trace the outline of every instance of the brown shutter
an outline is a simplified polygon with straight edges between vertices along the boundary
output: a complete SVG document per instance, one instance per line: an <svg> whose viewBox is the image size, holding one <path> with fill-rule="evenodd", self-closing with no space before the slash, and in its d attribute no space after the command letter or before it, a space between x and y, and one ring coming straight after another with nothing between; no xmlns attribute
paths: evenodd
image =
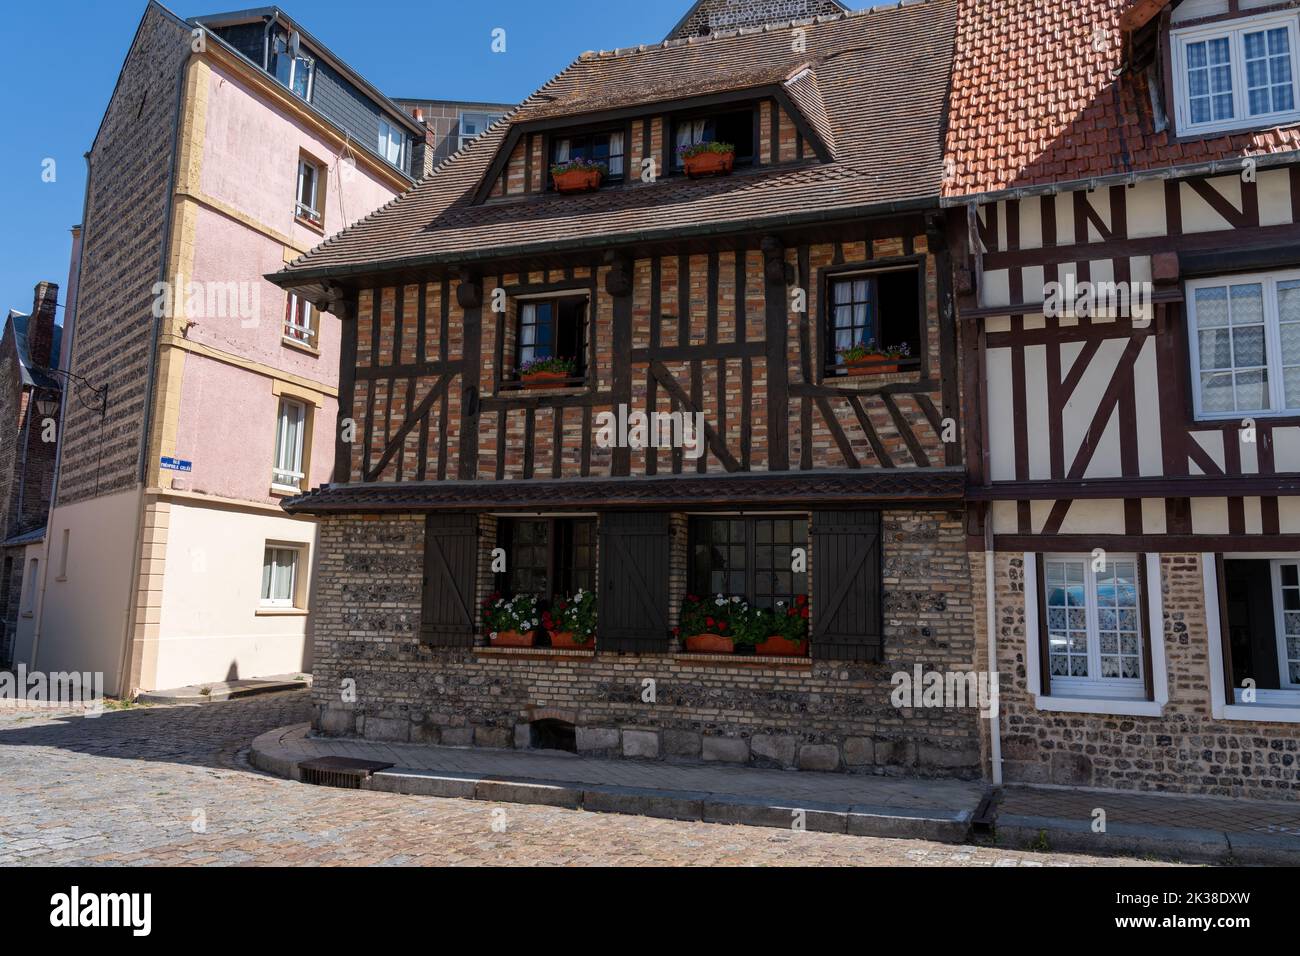
<svg viewBox="0 0 1300 956"><path fill-rule="evenodd" d="M431 515L426 519L424 576L422 600L421 641L428 645L446 647L469 647L474 645L476 625L476 578L478 535L478 520L476 515Z"/></svg>
<svg viewBox="0 0 1300 956"><path fill-rule="evenodd" d="M883 645L880 513L875 511L814 512L812 524L813 616L812 653L814 658L853 661L879 660Z"/></svg>
<svg viewBox="0 0 1300 956"><path fill-rule="evenodd" d="M599 550L599 589L597 646L600 651L638 653L666 653L669 646L668 614L670 554L670 515L655 513L610 513L601 516Z"/></svg>

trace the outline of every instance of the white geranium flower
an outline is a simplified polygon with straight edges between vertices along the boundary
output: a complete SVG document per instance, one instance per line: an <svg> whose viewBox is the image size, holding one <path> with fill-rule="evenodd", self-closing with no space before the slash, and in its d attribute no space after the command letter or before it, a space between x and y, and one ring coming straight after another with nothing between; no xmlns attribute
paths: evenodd
<svg viewBox="0 0 1300 956"><path fill-rule="evenodd" d="M489 635L491 640L497 640L498 638L498 634L497 632L493 632Z"/></svg>
<svg viewBox="0 0 1300 956"><path fill-rule="evenodd" d="M734 596L731 600L733 604L737 604L741 603L741 598L738 596Z"/></svg>

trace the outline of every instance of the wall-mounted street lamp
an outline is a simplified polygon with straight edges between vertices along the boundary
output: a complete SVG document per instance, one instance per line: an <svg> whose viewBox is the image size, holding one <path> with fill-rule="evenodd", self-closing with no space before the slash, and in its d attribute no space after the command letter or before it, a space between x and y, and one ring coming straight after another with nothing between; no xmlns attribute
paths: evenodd
<svg viewBox="0 0 1300 956"><path fill-rule="evenodd" d="M90 411L97 411L102 418L106 413L108 388L95 386L82 376L65 370L50 368L39 368L35 370L49 376L61 378L77 386L77 398ZM37 411L44 418L52 418L57 416L59 409L59 395L48 390L40 390L35 401ZM79 392L83 389L91 392L96 398L92 402Z"/></svg>

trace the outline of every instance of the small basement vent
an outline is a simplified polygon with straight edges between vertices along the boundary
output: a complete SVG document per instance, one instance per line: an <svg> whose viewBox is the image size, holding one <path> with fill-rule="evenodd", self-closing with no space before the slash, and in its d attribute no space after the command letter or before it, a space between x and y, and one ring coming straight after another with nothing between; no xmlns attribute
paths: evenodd
<svg viewBox="0 0 1300 956"><path fill-rule="evenodd" d="M574 725L566 721L548 718L532 722L530 726L530 749L562 751L572 753L577 753L576 732Z"/></svg>
<svg viewBox="0 0 1300 956"><path fill-rule="evenodd" d="M376 772L391 768L393 764L342 757L322 757L301 762L298 766L301 781L313 785L347 789L362 789L363 782Z"/></svg>

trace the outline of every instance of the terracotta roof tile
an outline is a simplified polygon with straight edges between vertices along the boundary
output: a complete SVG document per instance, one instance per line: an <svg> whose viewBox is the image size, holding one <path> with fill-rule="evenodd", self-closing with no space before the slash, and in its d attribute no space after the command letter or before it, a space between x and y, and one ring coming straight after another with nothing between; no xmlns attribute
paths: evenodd
<svg viewBox="0 0 1300 956"><path fill-rule="evenodd" d="M1177 142L1172 129L1157 133L1145 74L1122 70L1125 43L1119 17L1144 2L1131 0L961 0L951 94L944 196L955 197L1114 175L1148 172L1181 164L1231 158L1249 154L1290 152L1300 148L1300 128L1293 126Z"/></svg>

